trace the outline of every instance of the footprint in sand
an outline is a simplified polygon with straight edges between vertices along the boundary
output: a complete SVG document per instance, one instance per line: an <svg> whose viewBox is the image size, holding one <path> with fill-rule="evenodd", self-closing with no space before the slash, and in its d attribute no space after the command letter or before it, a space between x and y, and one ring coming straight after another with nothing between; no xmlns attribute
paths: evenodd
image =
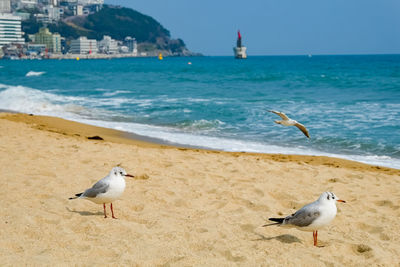
<svg viewBox="0 0 400 267"><path fill-rule="evenodd" d="M226 258L228 260L232 262L241 262L246 260L246 257L244 256L234 256L231 251L227 250L226 251L220 252L222 256Z"/></svg>
<svg viewBox="0 0 400 267"><path fill-rule="evenodd" d="M358 225L360 229L367 232L371 234L378 235L380 239L386 241L390 240L390 237L383 232L385 231L383 227L376 226L370 225L363 223L359 223Z"/></svg>
<svg viewBox="0 0 400 267"><path fill-rule="evenodd" d="M244 231L249 233L253 233L254 231L257 227L257 226L250 224L244 224L240 225L240 228Z"/></svg>
<svg viewBox="0 0 400 267"><path fill-rule="evenodd" d="M254 191L259 197L263 197L265 195L263 191L259 189L254 189Z"/></svg>
<svg viewBox="0 0 400 267"><path fill-rule="evenodd" d="M297 209L304 205L304 203L302 204L298 202L297 203L297 199L295 196L285 193L276 193L272 192L274 193L270 193L273 198L280 202L283 207L289 209Z"/></svg>
<svg viewBox="0 0 400 267"><path fill-rule="evenodd" d="M144 207L144 205L142 204L137 204L139 205L134 205L131 207L134 211L138 212L143 211Z"/></svg>
<svg viewBox="0 0 400 267"><path fill-rule="evenodd" d="M392 209L395 210L399 209L400 206L394 205L392 201L388 200L379 200L381 201L376 201L375 204L376 205L380 207L387 207Z"/></svg>
<svg viewBox="0 0 400 267"><path fill-rule="evenodd" d="M204 228L200 228L195 231L198 233L204 233L208 232L208 230Z"/></svg>
<svg viewBox="0 0 400 267"><path fill-rule="evenodd" d="M359 255L363 255L369 258L369 257L373 256L372 253L373 249L369 246L365 244L357 244L353 245L353 250Z"/></svg>

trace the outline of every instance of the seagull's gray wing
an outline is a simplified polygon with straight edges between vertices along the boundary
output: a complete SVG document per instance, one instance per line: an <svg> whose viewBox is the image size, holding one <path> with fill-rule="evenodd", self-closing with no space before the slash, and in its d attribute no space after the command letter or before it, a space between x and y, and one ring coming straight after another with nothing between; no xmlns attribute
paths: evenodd
<svg viewBox="0 0 400 267"><path fill-rule="evenodd" d="M303 132L306 137L310 138L308 131L304 125L300 123L297 122L294 126L295 126Z"/></svg>
<svg viewBox="0 0 400 267"><path fill-rule="evenodd" d="M320 216L320 212L316 209L311 206L306 206L299 210L295 213L291 215L286 217L283 222L283 225L292 225L300 227L304 227L308 226Z"/></svg>
<svg viewBox="0 0 400 267"><path fill-rule="evenodd" d="M93 185L92 188L87 189L82 195L84 197L91 198L95 198L98 194L105 193L109 187L109 183L105 181L102 179Z"/></svg>
<svg viewBox="0 0 400 267"><path fill-rule="evenodd" d="M286 115L285 113L284 115L284 113L272 110L268 110L268 111L273 113L279 116L284 120L289 120L289 119Z"/></svg>

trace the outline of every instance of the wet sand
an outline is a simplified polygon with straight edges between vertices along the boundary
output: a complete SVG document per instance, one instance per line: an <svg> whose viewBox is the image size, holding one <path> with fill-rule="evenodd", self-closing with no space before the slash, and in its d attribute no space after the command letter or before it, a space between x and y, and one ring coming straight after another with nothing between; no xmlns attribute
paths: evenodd
<svg viewBox="0 0 400 267"><path fill-rule="evenodd" d="M149 266L161 265L184 266L261 266L274 265L305 266L323 266L398 265L400 250L400 170L374 166L346 160L326 157L245 153L234 153L177 147L154 143L147 139L113 130L86 125L57 118L18 114L0 113L0 186L3 190L1 196L0 259L3 265L126 265ZM324 247L313 247L312 233L277 227L262 228L268 217L285 216L317 198L325 190L331 191L349 203L338 205L338 215L331 225L319 232L319 241ZM117 164L121 164L128 172L136 175L135 179L127 180L127 188L122 198L114 203L114 210L119 220L104 219L102 206L85 200L67 200L71 196L82 191L104 176ZM88 140L94 136L99 136L104 140Z"/></svg>

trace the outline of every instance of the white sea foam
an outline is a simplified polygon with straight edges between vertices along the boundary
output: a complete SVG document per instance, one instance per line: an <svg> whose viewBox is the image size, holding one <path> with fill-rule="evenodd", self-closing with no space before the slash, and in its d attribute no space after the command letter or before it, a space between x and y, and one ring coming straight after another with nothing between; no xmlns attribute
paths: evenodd
<svg viewBox="0 0 400 267"><path fill-rule="evenodd" d="M144 136L158 139L164 142L188 146L212 149L235 152L250 152L261 153L284 154L309 155L318 156L324 156L340 158L352 160L369 164L383 166L400 169L400 160L392 158L388 156L383 156L371 155L367 156L359 155L347 155L323 152L302 147L285 147L274 145L270 145L261 143L234 139L208 136L181 132L173 128L163 127L141 124L133 123L111 122L91 120L79 120L80 122L97 126L115 129L133 133Z"/></svg>
<svg viewBox="0 0 400 267"><path fill-rule="evenodd" d="M40 115L47 115L68 118L74 120L81 118L90 118L93 110L89 110L79 103L88 103L87 99L80 97L76 97L62 96L50 93L42 92L42 91L22 86L11 86L0 84L0 109L9 110L18 112L39 114Z"/></svg>
<svg viewBox="0 0 400 267"><path fill-rule="evenodd" d="M117 91L107 92L103 93L103 96L107 97L111 97L117 95L130 93L129 91L119 90L115 90Z"/></svg>
<svg viewBox="0 0 400 267"><path fill-rule="evenodd" d="M29 77L36 76L40 76L46 73L47 72L40 72L30 71L24 76Z"/></svg>
<svg viewBox="0 0 400 267"><path fill-rule="evenodd" d="M215 120L211 121L205 120L198 120L178 128L164 127L135 123L95 120L93 119L107 117L112 112L101 109L95 109L103 105L119 105L125 101L124 99L112 98L112 101L105 99L93 99L81 97L62 96L22 86L12 86L0 84L0 109L10 110L20 112L54 116L89 124L103 127L121 130L144 136L158 139L163 142L228 151L237 151L267 153L293 154L306 155L320 155L348 159L375 165L385 166L400 169L400 160L388 156L366 155L346 155L330 153L315 150L304 147L286 147L268 144L252 141L203 135L198 133L209 133L208 128L214 129L224 124L222 121ZM138 103L143 102L142 100L132 101ZM86 106L92 107L89 110Z"/></svg>

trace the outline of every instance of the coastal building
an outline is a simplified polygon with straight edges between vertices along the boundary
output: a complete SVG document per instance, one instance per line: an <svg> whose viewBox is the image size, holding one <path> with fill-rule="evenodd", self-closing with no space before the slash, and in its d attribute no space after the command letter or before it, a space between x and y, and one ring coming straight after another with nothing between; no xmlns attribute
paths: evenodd
<svg viewBox="0 0 400 267"><path fill-rule="evenodd" d="M26 50L23 44L8 44L8 45L4 45L1 50L2 50L4 54L4 58L11 59L18 59L24 56Z"/></svg>
<svg viewBox="0 0 400 267"><path fill-rule="evenodd" d="M13 12L13 16L14 15L22 18L20 19L23 21L29 20L31 15L30 13L26 12Z"/></svg>
<svg viewBox="0 0 400 267"><path fill-rule="evenodd" d="M71 41L70 49L69 52L73 54L88 54L97 53L97 41L93 39L87 39L87 37L79 37L78 39L74 40Z"/></svg>
<svg viewBox="0 0 400 267"><path fill-rule="evenodd" d="M76 5L78 4L78 1L76 0L59 0L58 3L59 1L59 5L65 6Z"/></svg>
<svg viewBox="0 0 400 267"><path fill-rule="evenodd" d="M16 0L14 4L13 2L13 6L17 9L29 8L33 8L37 7L38 3L38 0Z"/></svg>
<svg viewBox="0 0 400 267"><path fill-rule="evenodd" d="M118 45L117 41L108 36L105 35L101 41L99 43L99 50L101 53L110 54L116 54L118 51Z"/></svg>
<svg viewBox="0 0 400 267"><path fill-rule="evenodd" d="M58 2L58 6L62 7L68 10L76 12L76 7L78 3L77 0L59 0Z"/></svg>
<svg viewBox="0 0 400 267"><path fill-rule="evenodd" d="M48 28L43 27L39 31L39 32L34 35L33 42L36 44L42 44L46 45L46 48L48 52L56 53L60 53L61 51L61 38L60 34L56 33L51 33Z"/></svg>
<svg viewBox="0 0 400 267"><path fill-rule="evenodd" d="M58 0L38 0L40 1L44 4L42 5L51 5L55 7L58 6L59 2Z"/></svg>
<svg viewBox="0 0 400 267"><path fill-rule="evenodd" d="M75 15L79 16L83 15L83 6L81 5L77 5L75 11Z"/></svg>
<svg viewBox="0 0 400 267"><path fill-rule="evenodd" d="M128 52L133 54L136 55L137 55L137 43L136 39L129 36L127 36L124 41L124 47L125 45L128 49Z"/></svg>
<svg viewBox="0 0 400 267"><path fill-rule="evenodd" d="M24 44L25 42L21 28L21 19L20 17L9 14L0 14L0 47L1 47L8 44Z"/></svg>
<svg viewBox="0 0 400 267"><path fill-rule="evenodd" d="M103 6L104 5L87 5L83 7L85 8L84 9L83 11L84 15L91 14L95 13L101 10Z"/></svg>
<svg viewBox="0 0 400 267"><path fill-rule="evenodd" d="M51 23L59 21L64 13L64 9L62 8L51 5L48 5L43 7L43 14L36 14L37 21L45 23Z"/></svg>
<svg viewBox="0 0 400 267"><path fill-rule="evenodd" d="M0 13L10 13L11 11L11 0L0 0Z"/></svg>
<svg viewBox="0 0 400 267"><path fill-rule="evenodd" d="M78 4L85 6L90 5L102 5L104 4L104 0L78 0Z"/></svg>
<svg viewBox="0 0 400 267"><path fill-rule="evenodd" d="M37 53L37 55L39 55L45 52L46 48L46 45L44 44L28 44L27 47L27 51L30 53Z"/></svg>

